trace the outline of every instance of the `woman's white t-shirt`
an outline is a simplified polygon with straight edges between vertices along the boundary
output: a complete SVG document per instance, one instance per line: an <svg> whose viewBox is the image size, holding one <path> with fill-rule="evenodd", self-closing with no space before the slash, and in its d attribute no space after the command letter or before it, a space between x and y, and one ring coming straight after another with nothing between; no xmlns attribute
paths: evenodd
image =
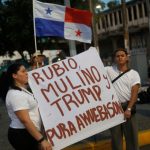
<svg viewBox="0 0 150 150"><path fill-rule="evenodd" d="M6 99L6 105L8 113L9 116L11 120L10 127L13 128L20 129L24 129L25 127L18 118L15 113L16 111L23 110L28 110L30 118L35 126L40 132L41 126L41 120L38 108L38 106L37 102L34 98L33 94L29 92L26 90L22 90L22 91L14 89L10 89L7 94Z"/></svg>

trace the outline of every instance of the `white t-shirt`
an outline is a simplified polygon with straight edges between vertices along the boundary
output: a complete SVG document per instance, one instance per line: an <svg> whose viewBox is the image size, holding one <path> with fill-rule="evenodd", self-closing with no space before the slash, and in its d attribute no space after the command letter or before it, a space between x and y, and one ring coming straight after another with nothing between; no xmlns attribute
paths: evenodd
<svg viewBox="0 0 150 150"><path fill-rule="evenodd" d="M131 94L131 90L134 85L139 84L141 83L139 74L138 73L138 72L132 69L123 75L113 83L113 86L115 90L120 102L122 103L130 100ZM109 78L110 78L111 81L117 77L121 72L118 70L116 66L107 66L109 67L105 67Z"/></svg>
<svg viewBox="0 0 150 150"><path fill-rule="evenodd" d="M29 113L30 118L38 130L40 131L41 127L41 120L39 112L38 107L37 101L34 99L33 94L25 90L19 91L21 90L10 89L7 94L6 99L6 105L8 113L8 114L11 120L10 127L13 128L21 129L25 128L25 127L18 118L15 113L17 111L21 110L25 110L27 109Z"/></svg>

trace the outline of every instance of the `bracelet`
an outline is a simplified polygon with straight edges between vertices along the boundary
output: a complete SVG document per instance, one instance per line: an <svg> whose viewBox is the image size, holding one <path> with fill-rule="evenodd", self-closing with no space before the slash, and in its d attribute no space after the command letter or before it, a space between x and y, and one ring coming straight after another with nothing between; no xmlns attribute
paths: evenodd
<svg viewBox="0 0 150 150"><path fill-rule="evenodd" d="M126 109L129 111L131 111L131 108L129 107Z"/></svg>
<svg viewBox="0 0 150 150"><path fill-rule="evenodd" d="M43 136L36 142L40 143L45 140Z"/></svg>

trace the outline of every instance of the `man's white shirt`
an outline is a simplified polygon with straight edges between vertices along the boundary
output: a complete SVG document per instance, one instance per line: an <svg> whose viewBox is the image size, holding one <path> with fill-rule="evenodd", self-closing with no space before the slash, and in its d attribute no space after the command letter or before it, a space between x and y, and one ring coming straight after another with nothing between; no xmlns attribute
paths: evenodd
<svg viewBox="0 0 150 150"><path fill-rule="evenodd" d="M139 76L138 72L132 69L123 75L113 83L113 86L115 90L120 102L123 103L129 101L131 96L131 90L133 86L137 84L141 84L140 76ZM105 67L106 70L109 78L110 78L111 81L115 79L118 75L122 73L123 72L120 72L116 66L109 66Z"/></svg>

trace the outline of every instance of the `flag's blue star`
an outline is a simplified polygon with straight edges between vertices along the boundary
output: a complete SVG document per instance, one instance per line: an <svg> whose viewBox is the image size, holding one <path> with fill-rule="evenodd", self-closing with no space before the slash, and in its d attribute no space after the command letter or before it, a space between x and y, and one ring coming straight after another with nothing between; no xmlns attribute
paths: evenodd
<svg viewBox="0 0 150 150"><path fill-rule="evenodd" d="M46 10L46 14L51 14L52 10L48 7Z"/></svg>

